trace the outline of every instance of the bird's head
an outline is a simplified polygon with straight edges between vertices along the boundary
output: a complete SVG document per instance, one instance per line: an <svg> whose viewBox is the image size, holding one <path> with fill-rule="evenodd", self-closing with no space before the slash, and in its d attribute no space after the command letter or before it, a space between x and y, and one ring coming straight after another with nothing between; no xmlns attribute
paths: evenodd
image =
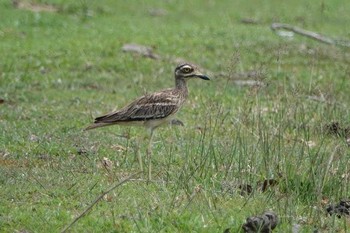
<svg viewBox="0 0 350 233"><path fill-rule="evenodd" d="M179 78L188 79L196 77L205 80L210 80L206 75L202 74L196 66L192 64L186 63L185 63L178 65L175 69L175 77Z"/></svg>

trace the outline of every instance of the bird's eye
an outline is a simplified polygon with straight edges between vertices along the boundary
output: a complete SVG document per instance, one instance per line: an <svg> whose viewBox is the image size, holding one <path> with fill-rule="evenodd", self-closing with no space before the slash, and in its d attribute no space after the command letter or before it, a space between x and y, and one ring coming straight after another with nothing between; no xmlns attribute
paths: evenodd
<svg viewBox="0 0 350 233"><path fill-rule="evenodd" d="M184 69L183 67L183 72L186 73L190 73L191 72L191 68L187 67L185 67Z"/></svg>

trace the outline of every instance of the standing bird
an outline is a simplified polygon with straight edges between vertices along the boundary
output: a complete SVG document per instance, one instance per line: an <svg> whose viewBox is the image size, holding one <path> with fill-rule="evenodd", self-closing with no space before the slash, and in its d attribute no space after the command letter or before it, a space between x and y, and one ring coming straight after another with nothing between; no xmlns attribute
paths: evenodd
<svg viewBox="0 0 350 233"><path fill-rule="evenodd" d="M175 69L175 88L164 90L150 94L145 95L135 100L128 105L121 109L100 117L97 117L92 125L88 126L85 130L112 125L119 125L142 126L146 127L150 134L150 138L147 153L149 165L148 166L148 179L151 180L151 146L154 129L164 124L169 123L173 120L175 115L184 103L188 96L187 81L192 78L200 78L206 80L210 80L207 76L199 72L198 68L194 64L184 63L179 65ZM142 164L140 161L141 171L142 169Z"/></svg>

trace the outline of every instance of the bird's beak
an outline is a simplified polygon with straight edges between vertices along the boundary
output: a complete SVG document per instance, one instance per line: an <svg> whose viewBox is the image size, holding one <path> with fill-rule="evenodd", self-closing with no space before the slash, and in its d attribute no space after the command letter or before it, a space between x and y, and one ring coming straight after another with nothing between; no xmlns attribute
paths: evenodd
<svg viewBox="0 0 350 233"><path fill-rule="evenodd" d="M201 74L196 74L195 76L204 80L210 80L210 78L205 75Z"/></svg>

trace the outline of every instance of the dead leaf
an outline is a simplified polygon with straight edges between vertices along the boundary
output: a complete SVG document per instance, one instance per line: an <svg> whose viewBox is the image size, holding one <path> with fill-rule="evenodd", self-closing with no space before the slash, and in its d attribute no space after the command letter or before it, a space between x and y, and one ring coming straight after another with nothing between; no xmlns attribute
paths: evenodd
<svg viewBox="0 0 350 233"><path fill-rule="evenodd" d="M4 99L0 98L0 104L2 104L6 101Z"/></svg>
<svg viewBox="0 0 350 233"><path fill-rule="evenodd" d="M159 55L154 53L153 50L153 48L142 45L136 44L130 43L132 44L124 44L122 47L122 51L125 52L129 52L141 55L145 57L151 58L154 59L160 59L160 57Z"/></svg>

